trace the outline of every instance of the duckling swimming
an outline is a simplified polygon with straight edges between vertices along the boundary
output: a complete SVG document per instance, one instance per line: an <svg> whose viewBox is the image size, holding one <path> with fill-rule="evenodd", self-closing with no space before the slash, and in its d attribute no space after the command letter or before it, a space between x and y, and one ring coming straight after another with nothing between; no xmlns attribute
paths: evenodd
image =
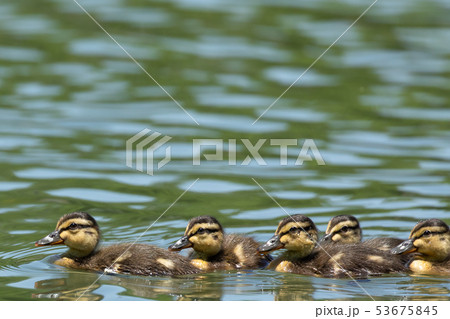
<svg viewBox="0 0 450 319"><path fill-rule="evenodd" d="M318 232L316 227L312 220L305 216L300 214L287 217L280 221L274 236L266 243L258 248L260 252L264 253L284 248L288 250L269 264L268 268L281 272L286 272L309 275L332 277L341 277L349 275L353 277L364 277L368 275L377 275L386 273L403 272L407 270L400 258L392 258L392 255L376 249L359 245L337 245L324 243L322 246L316 247L318 236Z"/></svg>
<svg viewBox="0 0 450 319"><path fill-rule="evenodd" d="M63 216L59 220L56 226L56 230L35 243L36 246L42 246L63 244L69 247L69 250L58 258L54 263L58 265L70 268L100 271L110 273L115 273L150 276L168 276L190 274L195 274L200 271L190 264L190 260L178 254L150 245L126 243L109 246L98 249L100 235L100 231L97 223L93 217L86 213L82 212L75 212Z"/></svg>
<svg viewBox="0 0 450 319"><path fill-rule="evenodd" d="M321 239L321 242L329 242L345 244L350 244L357 243L361 242L362 238L362 231L358 219L351 215L339 215L332 218L328 223L327 228L325 232L326 235Z"/></svg>
<svg viewBox="0 0 450 319"><path fill-rule="evenodd" d="M328 242L332 242L338 244L354 244L362 242L362 231L358 219L351 215L339 215L332 218L329 222L326 231L326 235L321 239L321 243ZM403 240L396 238L375 238L367 240L361 243L364 246L387 251L403 242Z"/></svg>
<svg viewBox="0 0 450 319"><path fill-rule="evenodd" d="M409 254L414 253L413 259L409 265L409 269L413 272L419 274L450 275L450 230L448 225L440 219L429 219L420 222L413 228L408 239L390 251L394 254Z"/></svg>
<svg viewBox="0 0 450 319"><path fill-rule="evenodd" d="M193 265L200 269L207 271L218 270L251 269L261 268L267 265L272 257L259 254L257 251L259 244L251 238L236 234L225 235L223 228L216 218L206 215L196 217L191 219L188 224L183 237L168 248L172 251L177 251L191 247L195 250L190 256Z"/></svg>

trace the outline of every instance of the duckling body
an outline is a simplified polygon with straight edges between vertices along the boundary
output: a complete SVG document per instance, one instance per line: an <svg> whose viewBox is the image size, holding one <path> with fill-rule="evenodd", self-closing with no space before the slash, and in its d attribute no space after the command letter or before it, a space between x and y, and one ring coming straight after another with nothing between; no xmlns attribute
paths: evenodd
<svg viewBox="0 0 450 319"><path fill-rule="evenodd" d="M219 222L214 217L205 215L196 217L190 220L185 231L185 235L175 243L169 247L169 250L178 251L187 248L192 247L194 251L190 253L190 257L194 266L204 271L243 269L255 269L265 267L271 259L271 257L262 255L257 252L259 245L254 239L242 235L234 234L224 234L223 228Z"/></svg>
<svg viewBox="0 0 450 319"><path fill-rule="evenodd" d="M100 233L99 228L94 218L87 213L79 212L64 215L57 223L56 230L47 236L36 242L36 246L42 246L64 244L69 247L68 251L56 259L55 264L69 268L100 271L108 273L126 274L152 276L169 276L189 274L194 274L200 272L196 268L192 266L189 259L172 252L150 245L126 243L97 248L99 241Z"/></svg>
<svg viewBox="0 0 450 319"><path fill-rule="evenodd" d="M332 218L328 223L325 236L322 238L321 243L325 242L329 242L337 244L357 244L361 243L363 246L377 249L385 251L389 251L389 250L403 242L403 240L396 238L374 238L362 242L362 230L359 222L357 218L351 215L339 215Z"/></svg>
<svg viewBox="0 0 450 319"><path fill-rule="evenodd" d="M410 234L409 239L403 242L391 250L391 253L396 255L401 254L412 254L413 258L409 265L409 269L414 273L421 274L444 275L450 275L450 228L446 223L438 219L430 219L419 222L413 229Z"/></svg>
<svg viewBox="0 0 450 319"><path fill-rule="evenodd" d="M62 258L55 261L55 264L70 268L99 271L114 274L127 274L149 276L166 276L190 274L198 273L197 269L194 269L187 258L155 246L142 244L119 244L101 248L101 249L91 255L84 257L75 257L68 255L61 255Z"/></svg>
<svg viewBox="0 0 450 319"><path fill-rule="evenodd" d="M311 254L304 258L297 258L294 254L287 252L269 264L268 269L272 269L280 272L287 272L305 275L321 276L326 277L345 277L349 276L358 278L389 273L398 273L405 272L406 269L403 263L389 258L388 254L382 254L376 249L368 249L361 246L343 245L340 247L326 245L321 248L315 248Z"/></svg>
<svg viewBox="0 0 450 319"><path fill-rule="evenodd" d="M393 248L403 242L403 240L398 238L385 237L381 237L379 238L375 238L366 240L362 242L363 247L364 246L369 247L381 250L388 252Z"/></svg>
<svg viewBox="0 0 450 319"><path fill-rule="evenodd" d="M208 264L207 270L217 270L224 269L228 270L237 269L254 269L261 268L267 265L269 260L268 258L260 258L257 253L258 243L251 238L235 234L228 235L225 235L222 249L216 254L211 257L200 252L192 251L189 255L190 258L194 260L198 259L206 261Z"/></svg>
<svg viewBox="0 0 450 319"><path fill-rule="evenodd" d="M388 253L372 248L360 245L348 244L336 245L332 243L325 243L319 247L315 247L317 241L318 235L317 229L313 222L308 217L301 215L293 215L282 220L279 224L274 236L265 244L258 249L261 253L283 248L287 249L287 251L269 264L268 268L283 272L330 277L340 277L344 276L363 277L388 273L404 272L406 269L400 258L394 258Z"/></svg>

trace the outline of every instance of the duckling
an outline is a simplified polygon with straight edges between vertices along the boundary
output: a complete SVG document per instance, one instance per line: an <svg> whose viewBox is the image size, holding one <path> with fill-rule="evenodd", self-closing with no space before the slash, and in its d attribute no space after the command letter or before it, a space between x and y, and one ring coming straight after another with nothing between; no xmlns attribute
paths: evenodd
<svg viewBox="0 0 450 319"><path fill-rule="evenodd" d="M326 242L332 242L338 244L353 244L360 243L362 239L362 231L358 219L351 215L339 215L332 218L329 222L326 231L326 235L321 239L321 243ZM369 247L387 251L403 242L403 240L396 238L389 238L386 237L382 238L375 238L364 241L362 245Z"/></svg>
<svg viewBox="0 0 450 319"><path fill-rule="evenodd" d="M376 249L359 245L339 245L324 243L323 246L316 247L316 243L318 238L318 232L316 227L312 220L305 216L297 214L287 217L280 221L274 236L263 245L258 248L258 251L264 253L283 248L288 250L269 264L268 268L281 272L287 272L308 275L331 277L341 277L345 276L360 277L364 277L368 275L376 275L385 273L402 272L407 270L399 258L392 258L390 254Z"/></svg>
<svg viewBox="0 0 450 319"><path fill-rule="evenodd" d="M409 254L414 253L413 259L409 264L409 269L413 272L419 274L450 275L450 230L448 225L440 219L429 219L417 223L410 233L409 239L403 242L399 245L391 250L391 254Z"/></svg>
<svg viewBox="0 0 450 319"><path fill-rule="evenodd" d="M212 216L205 215L193 218L189 221L183 237L170 246L168 250L175 251L179 251L186 248L192 247L194 251L190 255L193 265L202 270L208 271L217 270L250 269L255 269L264 267L271 261L271 256L259 254L257 251L259 244L251 238L236 234L225 235L222 225Z"/></svg>
<svg viewBox="0 0 450 319"><path fill-rule="evenodd" d="M100 271L112 274L126 274L152 276L169 276L189 274L195 274L200 271L191 265L189 259L167 250L150 245L127 243L98 248L100 233L99 227L95 219L90 215L84 212L74 212L65 215L59 219L56 226L56 230L45 237L36 242L34 246L42 246L63 244L68 246L69 250L65 254L58 256L54 263L61 266L77 269Z"/></svg>
<svg viewBox="0 0 450 319"><path fill-rule="evenodd" d="M354 216L350 215L339 215L332 218L328 223L327 228L325 232L326 235L321 239L321 243L324 242L329 242L345 244L350 244L357 243L361 242L362 238L362 231L358 220Z"/></svg>

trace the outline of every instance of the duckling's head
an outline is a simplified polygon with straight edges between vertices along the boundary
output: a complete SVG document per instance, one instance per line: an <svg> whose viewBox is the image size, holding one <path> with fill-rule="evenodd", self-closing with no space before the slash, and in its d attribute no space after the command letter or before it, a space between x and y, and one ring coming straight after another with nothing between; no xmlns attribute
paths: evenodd
<svg viewBox="0 0 450 319"><path fill-rule="evenodd" d="M177 251L191 247L197 252L209 256L217 255L222 248L224 233L222 226L214 217L206 215L204 216L199 216L191 219L188 224L183 237L167 248L172 251Z"/></svg>
<svg viewBox="0 0 450 319"><path fill-rule="evenodd" d="M35 243L35 246L42 246L64 244L69 247L68 255L75 257L83 257L92 253L98 244L100 237L100 233L99 228L94 218L88 214L83 212L75 212L73 213L67 214L60 218L56 226L56 230Z"/></svg>
<svg viewBox="0 0 450 319"><path fill-rule="evenodd" d="M258 248L258 251L262 253L267 253L271 251L283 248L295 252L296 256L300 258L308 256L313 250L316 244L318 237L318 232L315 225L311 219L303 215L298 214L287 217L280 221L274 236L264 244Z"/></svg>
<svg viewBox="0 0 450 319"><path fill-rule="evenodd" d="M403 254L415 252L419 253L419 258L429 261L435 261L437 262L444 261L450 258L450 230L448 225L440 219L429 219L420 222L413 228L408 239L396 247L391 250L391 253L396 254Z"/></svg>
<svg viewBox="0 0 450 319"><path fill-rule="evenodd" d="M357 243L361 241L362 237L362 231L358 220L354 216L350 215L339 215L332 218L329 222L326 230L326 234L321 240L321 242L327 242L331 241L336 243L349 244Z"/></svg>

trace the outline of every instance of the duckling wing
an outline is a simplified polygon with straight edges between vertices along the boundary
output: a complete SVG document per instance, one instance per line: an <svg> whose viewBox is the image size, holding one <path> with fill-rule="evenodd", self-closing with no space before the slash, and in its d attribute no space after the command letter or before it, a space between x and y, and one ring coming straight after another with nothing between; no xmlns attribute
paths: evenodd
<svg viewBox="0 0 450 319"><path fill-rule="evenodd" d="M404 240L397 238L389 238L385 237L387 238L375 238L367 240L361 243L363 246L372 248L380 250L386 252L388 252L393 248L397 246L403 242ZM397 255L397 257L396 258L401 260L403 264L405 264L409 263L412 259L412 255L410 254L405 254L403 255Z"/></svg>
<svg viewBox="0 0 450 319"><path fill-rule="evenodd" d="M190 260L178 254L155 246L139 244L121 244L103 248L91 257L85 263L84 267L110 273L116 273L151 276L168 276L190 274L194 274L200 272L190 264Z"/></svg>
<svg viewBox="0 0 450 319"><path fill-rule="evenodd" d="M319 252L320 255L324 260L328 258L326 262L317 263L322 266L319 270L323 276L344 277L349 275L353 277L365 277L371 275L377 275L389 273L401 273L407 270L402 258L383 251L360 244L354 244L350 245L343 245L331 247L326 247L329 249L325 252Z"/></svg>
<svg viewBox="0 0 450 319"><path fill-rule="evenodd" d="M231 234L225 236L223 244L223 259L233 264L238 268L247 269L253 269L262 268L268 265L268 264L272 259L271 255L264 255L260 254L257 250L260 245L256 242L253 238L237 234Z"/></svg>
<svg viewBox="0 0 450 319"><path fill-rule="evenodd" d="M313 252L310 256L301 259L297 259L289 252L283 254L279 257L272 261L270 263L267 267L267 269L272 269L279 272L284 272L312 276L321 275L318 269L317 258L317 254Z"/></svg>
<svg viewBox="0 0 450 319"><path fill-rule="evenodd" d="M373 248L381 250L388 251L402 243L403 241L402 239L394 238L389 238L385 237L387 238L375 238L367 240L362 243L362 245Z"/></svg>

